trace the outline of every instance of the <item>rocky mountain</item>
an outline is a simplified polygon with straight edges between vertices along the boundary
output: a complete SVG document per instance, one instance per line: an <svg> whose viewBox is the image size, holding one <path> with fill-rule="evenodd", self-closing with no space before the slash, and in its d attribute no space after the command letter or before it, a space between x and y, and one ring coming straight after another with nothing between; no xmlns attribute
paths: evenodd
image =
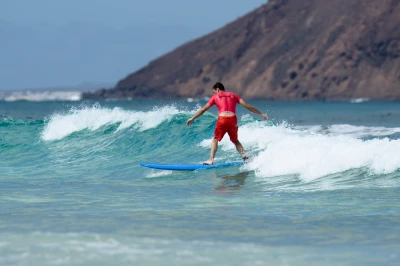
<svg viewBox="0 0 400 266"><path fill-rule="evenodd" d="M244 99L267 99L312 100L366 98L384 100L400 99L400 0L271 0L264 5L220 29L198 39L192 41L156 59L143 68L119 81L114 88L84 94L85 98L120 98L201 97L211 95L211 87L217 81L223 82L227 90L239 93Z"/></svg>

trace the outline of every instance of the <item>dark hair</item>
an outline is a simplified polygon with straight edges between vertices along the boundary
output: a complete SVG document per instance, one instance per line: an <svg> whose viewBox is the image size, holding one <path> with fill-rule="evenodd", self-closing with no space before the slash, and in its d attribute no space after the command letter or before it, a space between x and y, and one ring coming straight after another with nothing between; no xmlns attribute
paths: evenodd
<svg viewBox="0 0 400 266"><path fill-rule="evenodd" d="M224 85L220 82L216 82L213 87L213 89L217 89L218 88L223 91L225 91Z"/></svg>

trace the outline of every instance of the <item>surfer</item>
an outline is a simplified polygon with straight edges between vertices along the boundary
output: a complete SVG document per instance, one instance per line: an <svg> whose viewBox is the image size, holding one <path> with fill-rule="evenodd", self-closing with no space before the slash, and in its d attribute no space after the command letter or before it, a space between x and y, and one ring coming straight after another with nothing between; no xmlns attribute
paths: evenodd
<svg viewBox="0 0 400 266"><path fill-rule="evenodd" d="M250 111L260 115L264 120L268 120L268 116L262 113L257 109L244 101L240 96L234 93L225 91L225 86L220 82L216 82L212 88L214 95L209 100L207 104L196 112L191 118L187 120L186 125L189 126L193 123L196 118L202 115L215 104L218 109L218 116L211 147L210 156L209 160L205 161L204 164L213 164L215 155L218 148L218 142L222 140L223 136L228 132L230 139L235 145L237 150L245 162L248 158L245 154L244 148L238 139L238 129L236 113L236 104L239 103Z"/></svg>

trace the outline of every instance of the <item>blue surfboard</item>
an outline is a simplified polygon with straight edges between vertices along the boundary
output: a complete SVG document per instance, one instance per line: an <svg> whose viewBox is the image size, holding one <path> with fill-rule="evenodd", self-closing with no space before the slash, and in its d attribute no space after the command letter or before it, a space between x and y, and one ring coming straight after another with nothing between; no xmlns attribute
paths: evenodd
<svg viewBox="0 0 400 266"><path fill-rule="evenodd" d="M240 161L230 161L232 162L228 162L213 164L214 165L194 164L167 164L147 163L140 163L141 166L151 168L165 170L172 170L187 171L191 171L203 169L209 169L225 167L237 165L242 165L246 162Z"/></svg>

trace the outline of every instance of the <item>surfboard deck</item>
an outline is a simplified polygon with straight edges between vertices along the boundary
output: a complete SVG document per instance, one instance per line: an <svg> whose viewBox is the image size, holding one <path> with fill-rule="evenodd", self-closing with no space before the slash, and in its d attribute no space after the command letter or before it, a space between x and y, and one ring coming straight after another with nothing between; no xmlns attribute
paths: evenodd
<svg viewBox="0 0 400 266"><path fill-rule="evenodd" d="M141 166L149 168L164 170L170 170L187 171L191 171L204 169L208 169L225 167L237 165L238 166L242 165L246 162L240 161L229 161L231 162L217 163L212 165L194 164L168 164L148 163L140 163Z"/></svg>

